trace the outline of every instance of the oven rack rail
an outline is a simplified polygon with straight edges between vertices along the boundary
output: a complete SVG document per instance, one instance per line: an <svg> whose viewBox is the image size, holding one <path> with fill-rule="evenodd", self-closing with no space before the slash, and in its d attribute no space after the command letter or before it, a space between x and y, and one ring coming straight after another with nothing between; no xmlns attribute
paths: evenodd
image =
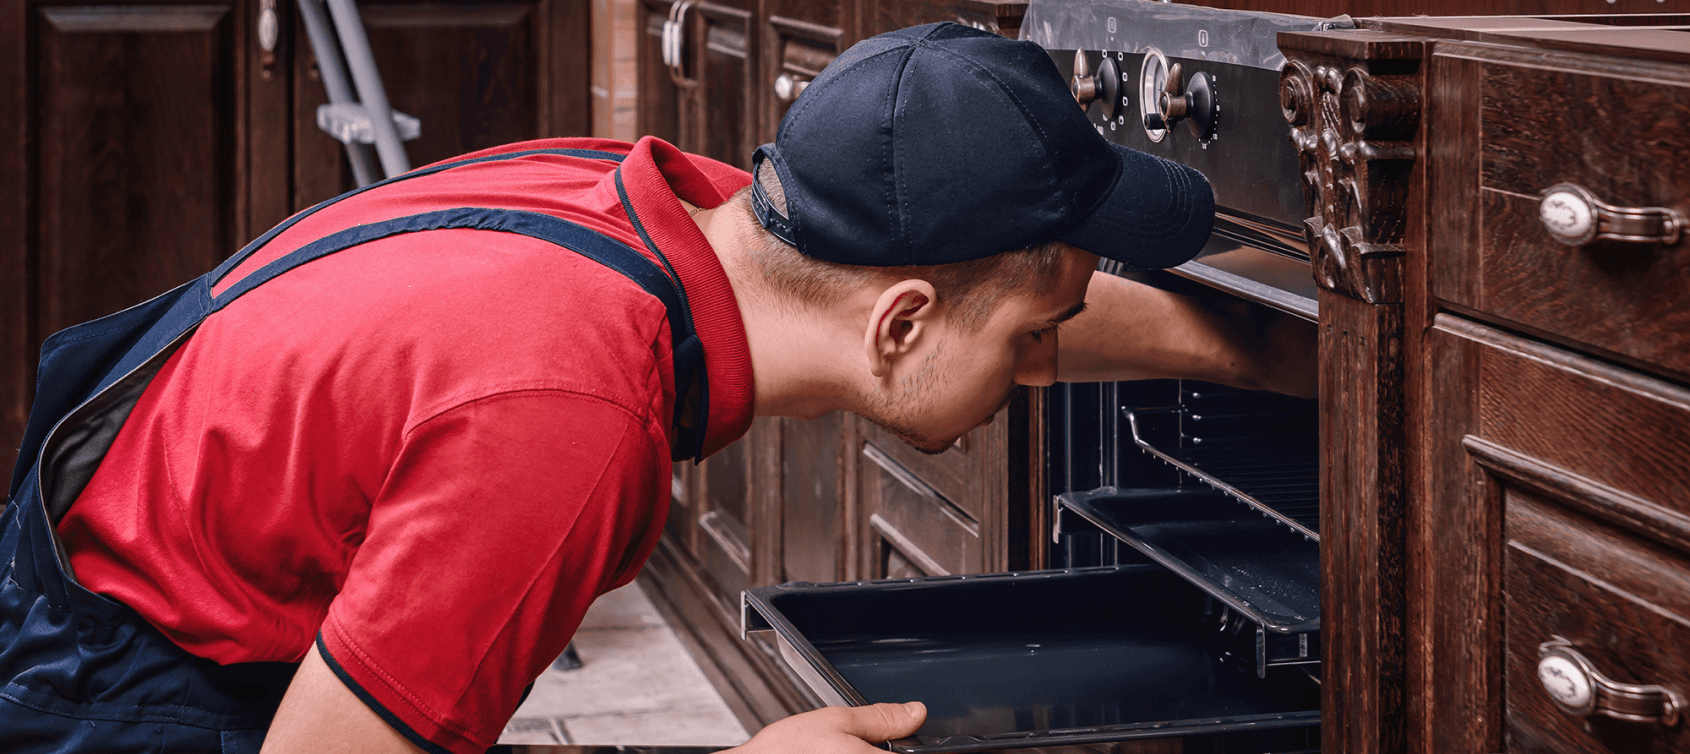
<svg viewBox="0 0 1690 754"><path fill-rule="evenodd" d="M1123 408L1134 443L1144 450L1296 531L1312 541L1319 542L1319 459L1318 436L1290 436L1249 440L1227 440L1170 447L1150 441L1140 424L1140 418L1157 415L1187 415L1191 411L1183 406L1148 408Z"/></svg>

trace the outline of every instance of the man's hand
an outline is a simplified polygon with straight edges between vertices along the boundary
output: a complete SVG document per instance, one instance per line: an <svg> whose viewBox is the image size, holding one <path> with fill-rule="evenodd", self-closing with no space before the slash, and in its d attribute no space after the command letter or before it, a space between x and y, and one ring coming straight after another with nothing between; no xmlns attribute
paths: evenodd
<svg viewBox="0 0 1690 754"><path fill-rule="evenodd" d="M903 704L881 703L863 707L828 707L793 716L776 722L766 727L744 745L727 750L739 754L865 754L882 750L870 744L913 735L925 720L927 710L919 701Z"/></svg>

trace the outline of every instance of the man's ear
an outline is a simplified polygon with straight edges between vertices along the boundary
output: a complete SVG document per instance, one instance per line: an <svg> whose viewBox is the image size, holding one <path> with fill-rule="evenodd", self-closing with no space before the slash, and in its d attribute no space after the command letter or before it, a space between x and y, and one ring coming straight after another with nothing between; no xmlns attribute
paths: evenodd
<svg viewBox="0 0 1690 754"><path fill-rule="evenodd" d="M902 280L886 289L878 298L869 316L865 333L865 347L872 374L879 379L887 376L898 359L915 349L928 335L937 322L937 297L934 287L926 281L917 279Z"/></svg>

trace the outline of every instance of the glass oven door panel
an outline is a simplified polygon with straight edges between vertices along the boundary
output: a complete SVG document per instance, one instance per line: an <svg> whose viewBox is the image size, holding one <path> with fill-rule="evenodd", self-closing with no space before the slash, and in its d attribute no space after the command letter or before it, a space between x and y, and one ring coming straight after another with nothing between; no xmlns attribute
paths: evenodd
<svg viewBox="0 0 1690 754"><path fill-rule="evenodd" d="M1213 630L1214 600L1158 564L816 585L801 583L747 590L741 620L746 631L774 630L785 659L820 696L836 705L919 700L929 707L929 721L914 737L892 743L894 752L978 751L1186 736L1214 738L1219 751L1305 751L1318 744L1319 686L1308 674L1276 674L1263 678L1228 661L1224 637Z"/></svg>

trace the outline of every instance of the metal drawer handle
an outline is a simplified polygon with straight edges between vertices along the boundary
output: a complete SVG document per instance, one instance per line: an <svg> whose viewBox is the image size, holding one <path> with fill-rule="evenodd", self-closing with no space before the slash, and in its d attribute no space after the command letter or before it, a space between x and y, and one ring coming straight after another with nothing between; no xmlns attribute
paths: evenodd
<svg viewBox="0 0 1690 754"><path fill-rule="evenodd" d="M782 73L777 78L774 85L774 92L779 99L786 102L793 102L808 86L811 80L789 73Z"/></svg>
<svg viewBox="0 0 1690 754"><path fill-rule="evenodd" d="M1540 204L1540 218L1546 228L1556 240L1567 245L1580 246L1597 239L1670 245L1677 242L1686 223L1684 215L1675 209L1658 207L1617 207L1601 202L1589 191L1573 183L1560 183L1542 192Z"/></svg>
<svg viewBox="0 0 1690 754"><path fill-rule="evenodd" d="M1628 721L1657 723L1669 727L1676 725L1685 700L1676 692L1660 685L1635 685L1615 682L1598 672L1587 658L1575 649L1567 639L1557 636L1539 646L1538 676L1550 698L1565 712L1580 717L1602 715Z"/></svg>

